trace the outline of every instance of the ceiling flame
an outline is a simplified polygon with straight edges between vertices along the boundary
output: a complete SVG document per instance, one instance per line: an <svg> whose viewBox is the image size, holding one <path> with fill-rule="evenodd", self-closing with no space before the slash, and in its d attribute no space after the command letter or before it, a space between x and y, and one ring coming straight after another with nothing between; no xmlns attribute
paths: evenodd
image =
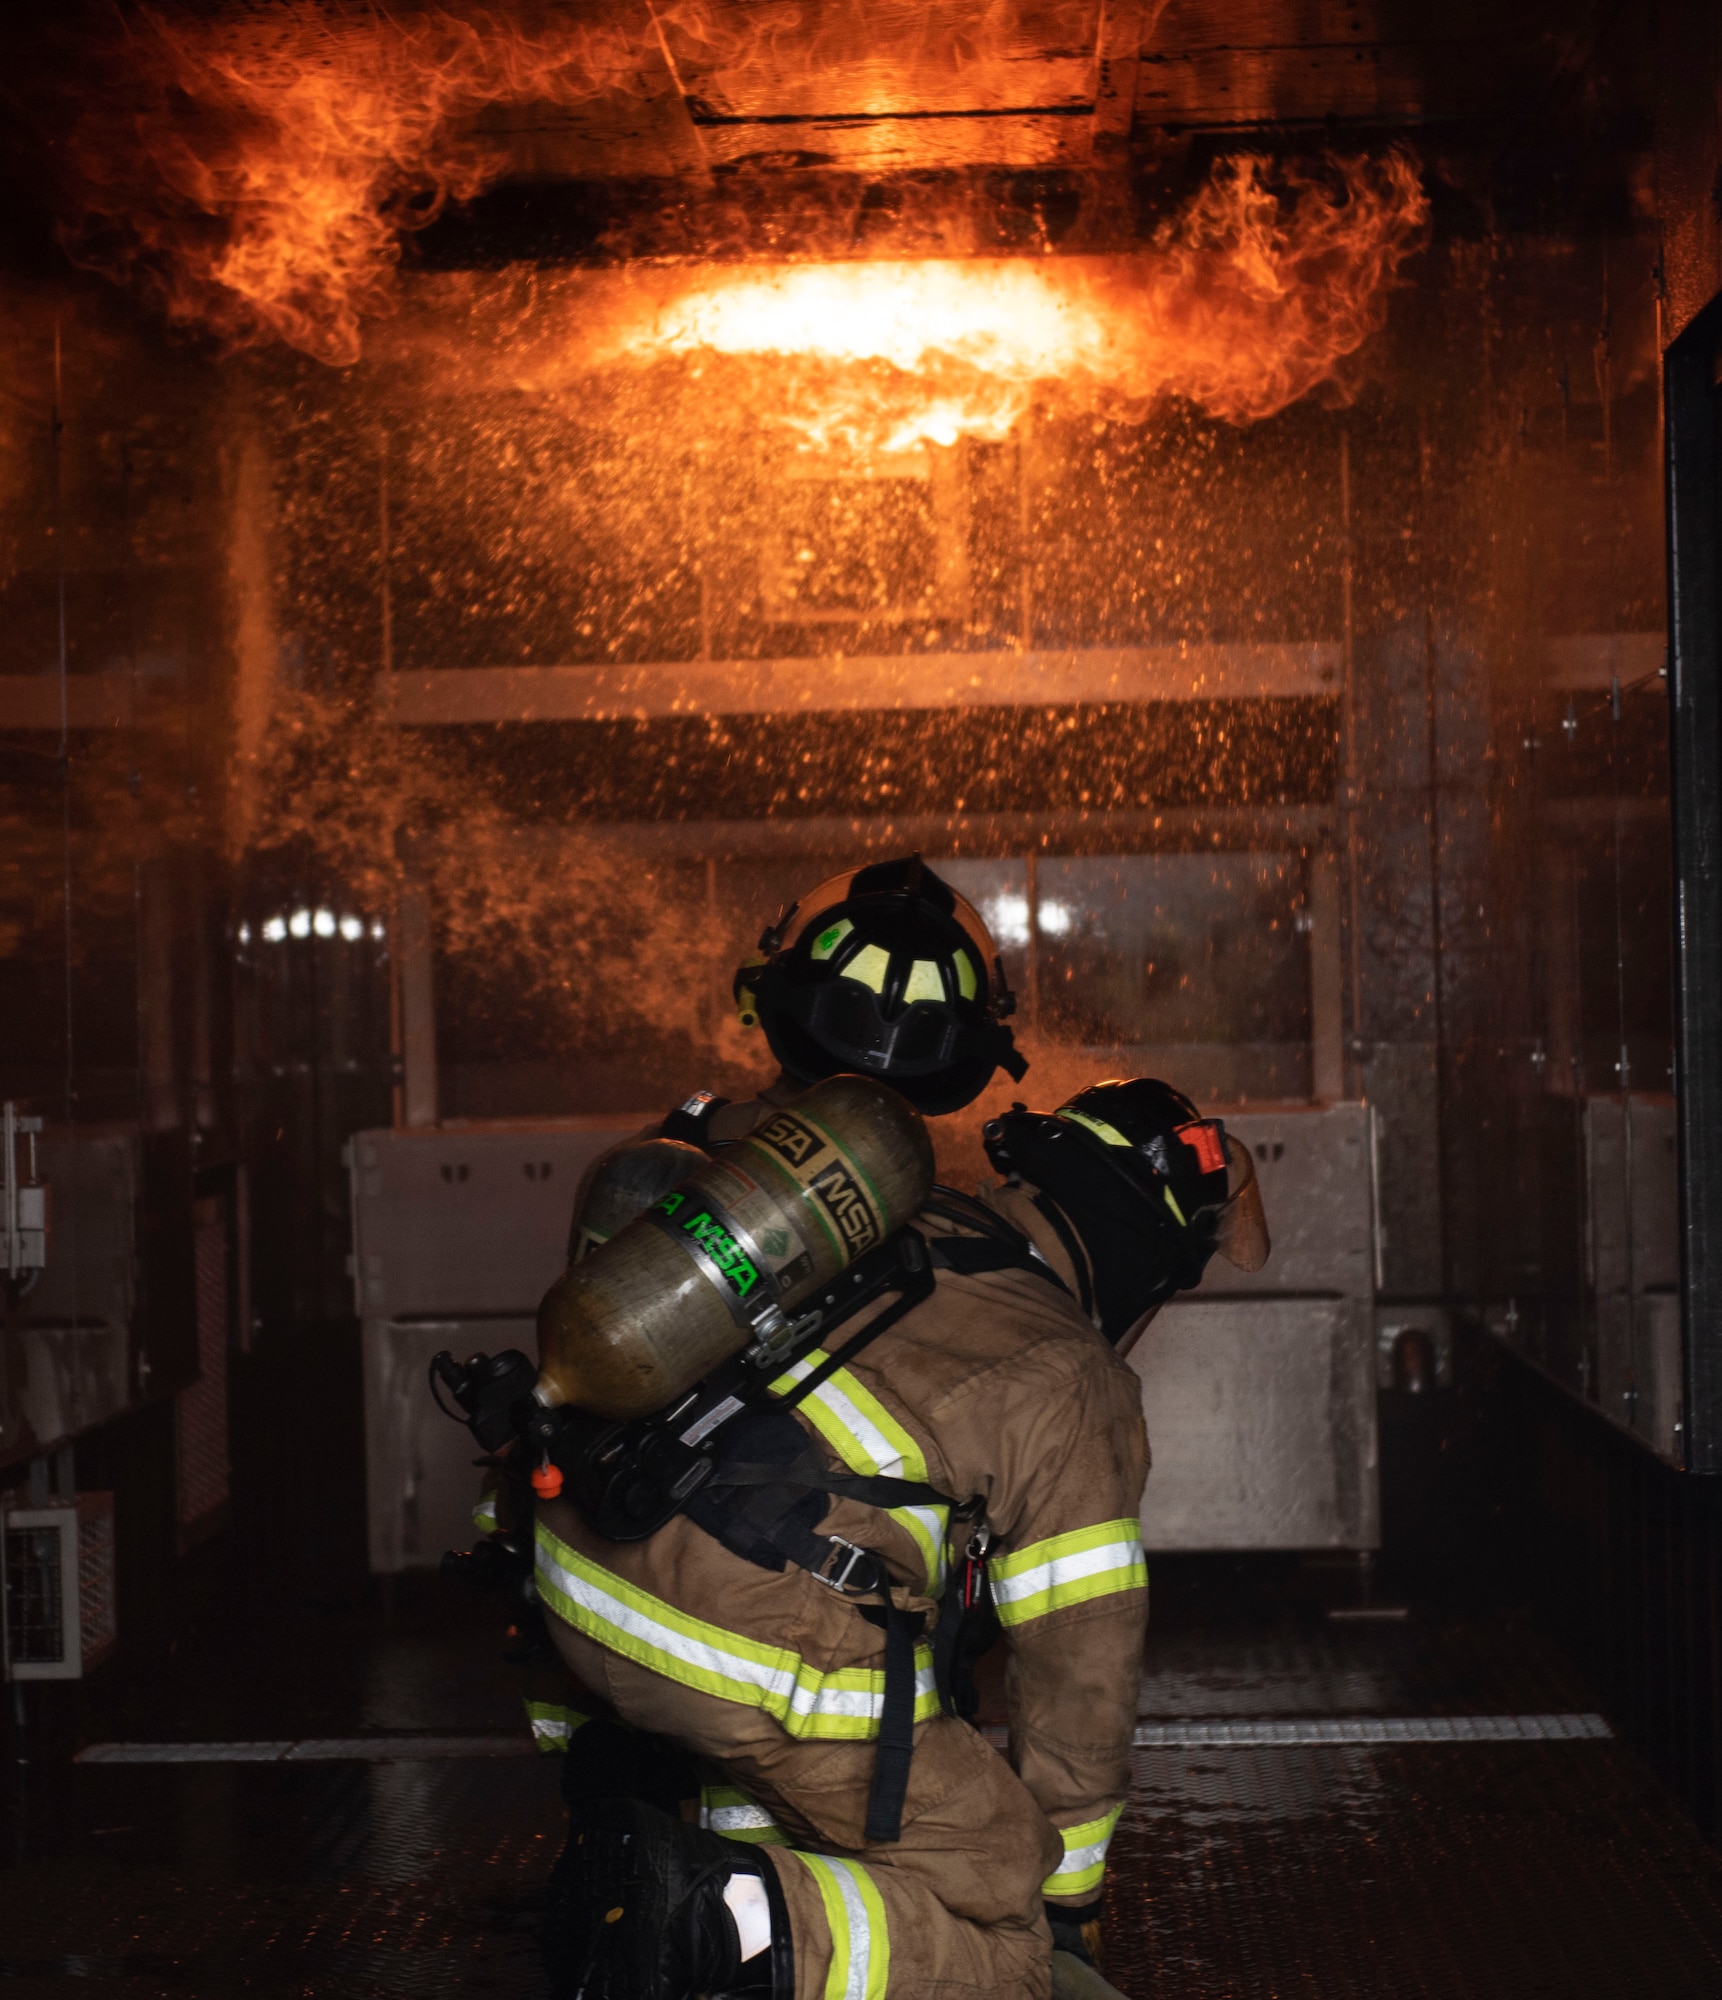
<svg viewBox="0 0 1722 2000"><path fill-rule="evenodd" d="M145 10L129 26L108 96L78 120L69 145L79 219L65 234L79 261L152 294L174 322L198 326L237 346L273 337L335 366L358 359L363 319L389 311L402 234L500 178L504 157L472 131L471 119L493 104L572 104L639 89L639 40L602 21L562 18L539 35L497 15L338 13L300 0L223 17L172 21Z"/></svg>
<svg viewBox="0 0 1722 2000"><path fill-rule="evenodd" d="M405 15L282 0L274 6L192 18L139 13L128 24L116 90L83 118L71 140L80 216L71 244L83 261L150 292L171 317L237 345L276 339L336 366L359 358L365 322L393 311L402 235L493 183L508 169L505 151L479 129L481 113L497 105L571 105L670 88L662 59L671 43L711 48L744 71L752 12L681 0L616 13L566 6L529 15L427 9ZM1323 172L1288 171L1248 157L1220 161L1187 208L1130 255L725 266L640 287L644 307L621 325L582 327L582 367L616 357L739 357L776 363L761 409L815 440L845 439L873 447L1004 435L1045 387L1084 407L1129 410L1173 394L1234 422L1268 415L1335 375L1380 325L1400 267L1426 233L1427 204L1413 160L1398 148L1376 159L1330 160ZM832 249L855 241L833 213Z"/></svg>
<svg viewBox="0 0 1722 2000"><path fill-rule="evenodd" d="M1038 389L1053 389L1064 402L1121 412L1176 394L1219 418L1241 423L1270 415L1327 381L1381 325L1401 265L1425 238L1428 205L1413 161L1398 149L1377 160L1336 161L1329 179L1299 178L1276 189L1257 159L1223 160L1191 206L1141 253L1127 256L800 265L700 276L621 338L621 349L641 360L668 353L774 357L791 364L770 413L815 441L897 450L915 442L1004 437Z"/></svg>

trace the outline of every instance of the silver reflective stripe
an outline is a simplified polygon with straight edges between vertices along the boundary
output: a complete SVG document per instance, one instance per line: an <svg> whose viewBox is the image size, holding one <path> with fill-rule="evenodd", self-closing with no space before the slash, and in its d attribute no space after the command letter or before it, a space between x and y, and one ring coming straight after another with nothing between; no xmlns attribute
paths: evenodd
<svg viewBox="0 0 1722 2000"><path fill-rule="evenodd" d="M848 1926L847 1962L844 1967L843 2000L867 2000L873 1945L870 1917L851 1863L826 1857L818 1857L829 1872L843 1904Z"/></svg>
<svg viewBox="0 0 1722 2000"><path fill-rule="evenodd" d="M1097 1819L1060 1829L1065 1851L1061 1864L1042 1886L1043 1896L1074 1896L1098 1891L1104 1879L1107 1850L1122 1810L1118 1806Z"/></svg>
<svg viewBox="0 0 1722 2000"><path fill-rule="evenodd" d="M871 1668L838 1669L824 1675L787 1649L766 1646L682 1613L562 1544L540 1519L536 1528L538 1592L551 1611L598 1641L679 1683L722 1698L764 1708L793 1735L866 1738L874 1734L884 1706L883 1673ZM916 1648L916 1718L937 1713L938 1699L930 1649L923 1641Z"/></svg>
<svg viewBox="0 0 1722 2000"><path fill-rule="evenodd" d="M1333 1717L1296 1720L1218 1719L1165 1722L1139 1722L1132 1739L1136 1748L1331 1747L1349 1745L1603 1741L1614 1734L1605 1718L1596 1713L1578 1713L1409 1717Z"/></svg>
<svg viewBox="0 0 1722 2000"><path fill-rule="evenodd" d="M756 1804L738 1805L713 1805L702 1810L702 1822L709 1830L722 1834L744 1831L765 1831L776 1830L778 1824L768 1810Z"/></svg>
<svg viewBox="0 0 1722 2000"><path fill-rule="evenodd" d="M1118 1571L1129 1571L1142 1562L1140 1544L1119 1540L1089 1549L1062 1554L1015 1575L994 1575L991 1586L996 1603L1007 1605L1050 1592L1061 1592L1082 1581Z"/></svg>

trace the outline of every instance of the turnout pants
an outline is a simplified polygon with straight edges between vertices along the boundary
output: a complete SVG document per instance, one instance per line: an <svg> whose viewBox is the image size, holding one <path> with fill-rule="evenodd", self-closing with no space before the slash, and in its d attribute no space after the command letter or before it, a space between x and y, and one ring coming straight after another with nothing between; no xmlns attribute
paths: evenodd
<svg viewBox="0 0 1722 2000"><path fill-rule="evenodd" d="M1007 1764L967 1723L940 1715L919 1726L899 1843L869 1846L863 1834L875 1752L872 1741L796 1740L763 1712L674 1683L553 1619L557 1647L579 1680L634 1726L669 1737L712 1763L774 1819L789 1845L758 1848L781 1882L793 1936L796 2000L1049 2000L1051 1944L1042 1909L1041 1884L1062 1862L1062 1841Z"/></svg>

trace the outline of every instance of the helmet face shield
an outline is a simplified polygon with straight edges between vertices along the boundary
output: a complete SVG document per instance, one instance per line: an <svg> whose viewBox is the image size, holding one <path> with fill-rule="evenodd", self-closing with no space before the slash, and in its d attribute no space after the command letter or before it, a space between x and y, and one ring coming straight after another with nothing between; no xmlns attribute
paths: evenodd
<svg viewBox="0 0 1722 2000"><path fill-rule="evenodd" d="M831 877L761 938L767 961L737 971L737 995L745 991L775 1053L790 1073L810 1079L847 1070L880 1077L928 1114L954 1110L974 1100L1000 1065L1017 1078L1027 1069L1002 1021L1014 1003L1002 982L996 950L978 914L915 856Z"/></svg>

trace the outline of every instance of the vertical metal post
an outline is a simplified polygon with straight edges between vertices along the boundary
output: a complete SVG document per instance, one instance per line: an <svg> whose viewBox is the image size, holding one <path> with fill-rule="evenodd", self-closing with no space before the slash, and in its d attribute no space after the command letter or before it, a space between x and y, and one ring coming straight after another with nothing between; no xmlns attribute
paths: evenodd
<svg viewBox="0 0 1722 2000"><path fill-rule="evenodd" d="M53 493L53 529L56 553L57 668L60 700L59 769L61 796L64 1023L64 1063L62 1111L68 1148L75 1144L76 1089L76 1034L73 864L69 732L69 650L67 580L67 536L64 501L63 400L63 361L60 319L55 315L53 360L53 396L50 419ZM66 1203L65 1264L70 1276L70 1316L74 1328L80 1324L79 1274L76 1206Z"/></svg>
<svg viewBox="0 0 1722 2000"><path fill-rule="evenodd" d="M1671 789L1675 906L1676 1055L1683 1339L1685 1365L1684 1434L1687 1469L1706 1474L1722 1473L1722 396L1716 379L1722 354L1722 303L1719 296L1672 345L1664 360L1667 495Z"/></svg>
<svg viewBox="0 0 1722 2000"><path fill-rule="evenodd" d="M1348 428L1341 426L1340 441L1342 715L1339 787L1344 836L1351 1043L1355 1053L1353 1095L1362 1097L1361 1054L1363 1022L1360 865L1357 820L1359 806L1355 669L1355 565L1350 442Z"/></svg>
<svg viewBox="0 0 1722 2000"><path fill-rule="evenodd" d="M1033 650L1033 573L1029 479L1030 456L1032 445L1032 413L1025 413L1018 426L1018 519L1020 564L1019 645L1023 651Z"/></svg>
<svg viewBox="0 0 1722 2000"><path fill-rule="evenodd" d="M394 655L392 604L390 480L388 432L379 430L379 503L380 612L381 667L385 675L393 671Z"/></svg>
<svg viewBox="0 0 1722 2000"><path fill-rule="evenodd" d="M1341 890L1338 856L1324 851L1309 857L1308 930L1311 1025L1311 1098L1329 1103L1343 1098L1345 1086L1343 1008L1343 969L1340 928Z"/></svg>
<svg viewBox="0 0 1722 2000"><path fill-rule="evenodd" d="M1027 945L1027 1027L1037 1033L1040 1026L1039 985L1038 853L1031 849L1025 857L1025 889Z"/></svg>
<svg viewBox="0 0 1722 2000"><path fill-rule="evenodd" d="M434 1126L438 1121L438 1086L434 989L432 917L428 892L424 884L410 880L403 885L399 896L396 941L396 967L399 980L404 1123L409 1127Z"/></svg>

